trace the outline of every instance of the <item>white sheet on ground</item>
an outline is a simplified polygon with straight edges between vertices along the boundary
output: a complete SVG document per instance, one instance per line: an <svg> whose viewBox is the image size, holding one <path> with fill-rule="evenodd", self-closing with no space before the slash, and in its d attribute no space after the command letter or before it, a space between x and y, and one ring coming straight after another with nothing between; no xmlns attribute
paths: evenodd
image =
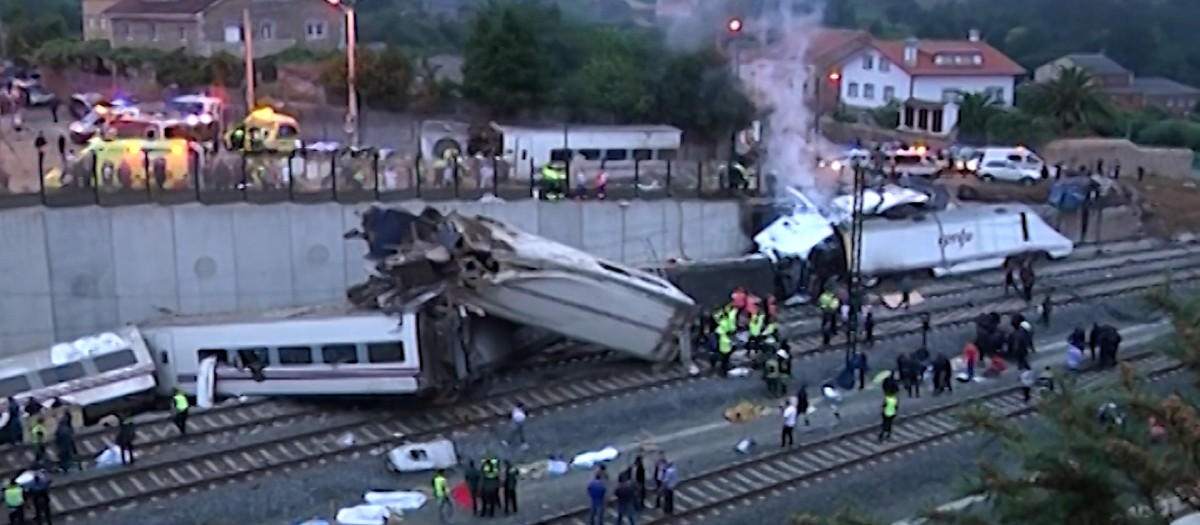
<svg viewBox="0 0 1200 525"><path fill-rule="evenodd" d="M95 459L95 466L98 468L103 468L121 465L121 459L122 449L115 444L110 446L97 455Z"/></svg>
<svg viewBox="0 0 1200 525"><path fill-rule="evenodd" d="M370 505L382 505L393 509L406 510L413 510L421 508L427 502L427 496L420 492L414 491L371 491L364 494L364 501Z"/></svg>
<svg viewBox="0 0 1200 525"><path fill-rule="evenodd" d="M571 463L571 467L586 469L592 468L598 463L602 463L614 460L618 457L619 451L615 448L611 447L607 447L602 450L582 453L574 457Z"/></svg>
<svg viewBox="0 0 1200 525"><path fill-rule="evenodd" d="M564 461L560 459L550 459L547 464L547 472L552 475L561 475L567 473L568 469L568 464Z"/></svg>
<svg viewBox="0 0 1200 525"><path fill-rule="evenodd" d="M395 513L387 507L382 505L359 505L353 507L343 508L338 511L335 518L336 522L340 525L383 525L387 517Z"/></svg>

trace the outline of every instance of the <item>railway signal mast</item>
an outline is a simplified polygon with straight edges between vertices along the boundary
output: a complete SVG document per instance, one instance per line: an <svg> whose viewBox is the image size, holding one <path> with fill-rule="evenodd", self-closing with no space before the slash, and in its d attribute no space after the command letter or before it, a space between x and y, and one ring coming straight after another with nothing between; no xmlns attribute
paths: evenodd
<svg viewBox="0 0 1200 525"><path fill-rule="evenodd" d="M849 252L849 281L848 285L849 311L849 323L848 338L845 358L848 377L853 377L852 362L852 356L857 352L859 343L860 316L862 311L864 294L861 272L863 227L864 215L863 211L864 203L866 172L865 167L857 166L853 169L851 230Z"/></svg>

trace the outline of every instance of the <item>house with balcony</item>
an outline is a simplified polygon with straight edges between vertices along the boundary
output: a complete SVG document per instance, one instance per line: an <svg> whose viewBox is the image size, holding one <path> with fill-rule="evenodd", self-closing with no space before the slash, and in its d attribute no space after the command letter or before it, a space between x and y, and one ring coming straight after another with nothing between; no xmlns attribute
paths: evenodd
<svg viewBox="0 0 1200 525"><path fill-rule="evenodd" d="M1200 99L1200 89L1161 77L1140 77L1102 53L1078 53L1066 55L1036 68L1034 74L1034 82L1047 82L1057 78L1062 70L1068 68L1077 68L1089 74L1100 89L1110 96L1113 102L1124 109L1139 110L1148 107L1158 107L1178 116L1186 116L1194 112Z"/></svg>
<svg viewBox="0 0 1200 525"><path fill-rule="evenodd" d="M894 103L901 105L901 130L944 136L952 132L958 121L957 99L964 93L986 93L999 104L1011 106L1018 78L1026 74L1026 69L981 39L979 31L971 31L964 40L880 40L860 32L842 33L841 38L825 37L833 43L810 53L812 94L821 112L829 112L839 105L854 109L870 110Z"/></svg>
<svg viewBox="0 0 1200 525"><path fill-rule="evenodd" d="M181 48L193 54L208 56L222 51L238 55L244 54L243 29L243 12L248 9L254 56L261 57L275 54L289 48L300 46L320 50L330 50L344 47L345 39L344 13L320 0L82 0L84 39L108 40L113 47L142 47L169 51Z"/></svg>

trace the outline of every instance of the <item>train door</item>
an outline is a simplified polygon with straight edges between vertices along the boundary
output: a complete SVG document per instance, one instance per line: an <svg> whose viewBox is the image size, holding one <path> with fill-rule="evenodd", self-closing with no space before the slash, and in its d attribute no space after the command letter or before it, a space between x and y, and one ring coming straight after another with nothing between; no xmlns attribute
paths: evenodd
<svg viewBox="0 0 1200 525"><path fill-rule="evenodd" d="M511 134L507 136L511 141L511 149L504 152L506 157L512 160L512 168L515 174L522 178L531 177L537 168L533 168L530 148L532 146L527 137L516 134Z"/></svg>
<svg viewBox="0 0 1200 525"><path fill-rule="evenodd" d="M156 378L160 393L167 394L172 389L177 386L178 364L172 355L173 339L170 333L152 332L144 333L150 352L156 364Z"/></svg>

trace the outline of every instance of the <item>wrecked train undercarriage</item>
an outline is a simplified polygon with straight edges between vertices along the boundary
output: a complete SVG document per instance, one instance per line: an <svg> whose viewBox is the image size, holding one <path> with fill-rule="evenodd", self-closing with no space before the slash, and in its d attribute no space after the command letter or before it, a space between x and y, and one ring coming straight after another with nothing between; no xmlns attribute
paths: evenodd
<svg viewBox="0 0 1200 525"><path fill-rule="evenodd" d="M456 365L459 378L502 365L504 361L533 357L529 354L543 351L546 343L559 337L618 352L637 359L660 363L676 359L689 342L685 332L696 312L696 302L664 278L618 263L599 259L587 253L482 216L469 217L453 212L445 215L433 208L426 208L419 216L399 209L372 207L362 213L362 228L347 233L345 238L360 238L368 242L368 259L374 262L374 275L348 291L349 300L357 306L392 312L409 304L413 295L437 290L439 312L511 323L511 330L504 344L496 343L494 335L486 345L467 343L471 372L464 370L462 362Z"/></svg>

